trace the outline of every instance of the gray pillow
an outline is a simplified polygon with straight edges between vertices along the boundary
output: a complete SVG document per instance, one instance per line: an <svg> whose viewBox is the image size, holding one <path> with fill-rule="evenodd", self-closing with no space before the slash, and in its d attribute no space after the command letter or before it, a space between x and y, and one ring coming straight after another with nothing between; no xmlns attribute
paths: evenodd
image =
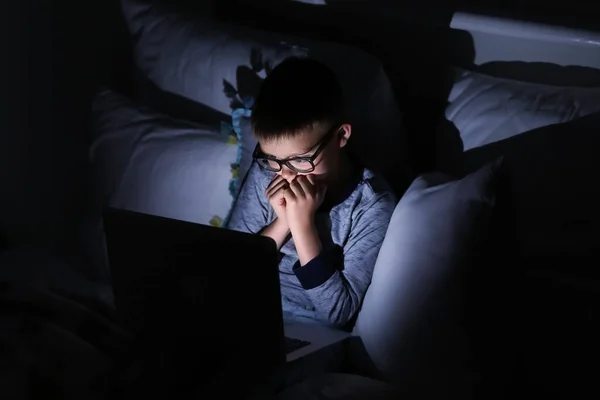
<svg viewBox="0 0 600 400"><path fill-rule="evenodd" d="M488 165L460 180L451 180L443 174L433 174L420 177L414 181L395 209L375 267L370 288L367 293L354 330L362 339L368 354L375 365L385 378L398 383L408 391L423 384L422 393L446 396L462 394L469 386L469 376L465 373L466 339L459 325L461 317L464 273L470 262L479 239L485 235L488 220L495 202L496 174L500 161Z"/></svg>

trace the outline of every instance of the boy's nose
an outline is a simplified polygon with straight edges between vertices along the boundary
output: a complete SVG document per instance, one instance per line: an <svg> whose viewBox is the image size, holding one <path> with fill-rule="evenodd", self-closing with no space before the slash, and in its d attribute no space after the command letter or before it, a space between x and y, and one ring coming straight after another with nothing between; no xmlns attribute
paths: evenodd
<svg viewBox="0 0 600 400"><path fill-rule="evenodd" d="M295 178L297 174L286 166L282 166L282 168L280 172L279 173L281 176L289 182L290 182Z"/></svg>

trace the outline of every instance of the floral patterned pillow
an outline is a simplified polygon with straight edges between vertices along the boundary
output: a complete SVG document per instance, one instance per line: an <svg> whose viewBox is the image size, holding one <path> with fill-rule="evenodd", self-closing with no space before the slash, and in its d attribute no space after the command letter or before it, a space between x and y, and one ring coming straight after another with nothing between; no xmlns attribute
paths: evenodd
<svg viewBox="0 0 600 400"><path fill-rule="evenodd" d="M224 131L214 127L173 119L137 105L120 94L107 90L100 93L94 101L94 139L91 149L91 157L95 168L96 180L103 204L119 208L214 226L223 226L231 209L237 185L240 145L235 130Z"/></svg>

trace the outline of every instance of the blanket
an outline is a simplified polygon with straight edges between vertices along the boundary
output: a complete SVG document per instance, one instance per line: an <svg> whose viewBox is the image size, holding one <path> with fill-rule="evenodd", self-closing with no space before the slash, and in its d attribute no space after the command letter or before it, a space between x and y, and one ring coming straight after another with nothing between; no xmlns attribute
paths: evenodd
<svg viewBox="0 0 600 400"><path fill-rule="evenodd" d="M0 384L3 398L52 399L95 399L114 398L122 382L123 372L130 362L132 338L112 318L108 309L82 298L78 299L57 291L19 285L0 281Z"/></svg>

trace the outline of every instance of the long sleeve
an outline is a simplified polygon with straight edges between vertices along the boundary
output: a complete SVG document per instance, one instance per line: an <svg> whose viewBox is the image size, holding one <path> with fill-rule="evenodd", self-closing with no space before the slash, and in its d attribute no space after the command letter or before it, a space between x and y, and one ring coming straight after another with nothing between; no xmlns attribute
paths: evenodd
<svg viewBox="0 0 600 400"><path fill-rule="evenodd" d="M250 169L234 206L227 225L228 229L255 234L259 232L272 221L272 210L264 194L266 188L271 178L264 173L255 163Z"/></svg>
<svg viewBox="0 0 600 400"><path fill-rule="evenodd" d="M387 230L388 224L395 207L395 200L393 194L385 193L375 197L372 201L357 209L351 214L352 222L350 235L343 248L334 245L324 248L320 255L302 267L297 262L293 270L314 305L316 318L321 321L337 327L345 327L358 311L370 283L374 266Z"/></svg>

